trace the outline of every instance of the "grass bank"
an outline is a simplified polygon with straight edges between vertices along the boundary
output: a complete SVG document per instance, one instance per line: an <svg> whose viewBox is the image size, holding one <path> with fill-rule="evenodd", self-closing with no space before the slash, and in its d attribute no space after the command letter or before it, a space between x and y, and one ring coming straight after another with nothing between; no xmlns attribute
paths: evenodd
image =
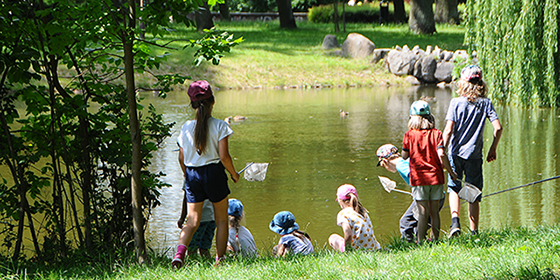
<svg viewBox="0 0 560 280"><path fill-rule="evenodd" d="M268 256L252 259L229 259L223 267L213 268L211 260L206 261L194 260L188 261L186 267L178 271L171 271L170 260L161 256L152 258L152 263L142 266L129 264L123 261L104 264L88 264L64 265L48 267L32 267L18 270L3 266L0 275L2 279L303 279L489 279L560 279L560 225L484 231L478 236L463 235L457 238L419 246L412 245L395 240L382 251L367 253L356 251L343 254L334 253L330 250L320 249L315 255L282 259L276 259Z"/></svg>
<svg viewBox="0 0 560 280"><path fill-rule="evenodd" d="M181 40L195 39L201 36L195 30L177 26L171 38L180 40L170 46L179 49L170 51L169 61L159 70L168 73L180 73L191 76L192 80L201 79L209 80L211 84L223 89L272 88L295 87L303 88L319 86L328 87L345 87L404 84L404 80L387 72L383 63L371 64L369 59L350 59L334 56L320 47L326 34L336 34L338 42L342 44L349 33L354 32L362 34L374 42L377 48L392 48L397 45L419 46L424 49L430 45L449 50L464 49L463 43L465 26L438 25L436 35L417 35L409 32L407 25L347 24L346 32L334 33L334 24L325 24L305 22L299 22L296 30L280 30L278 21L266 22L244 22L216 22L216 27L234 34L235 38L243 37L245 41L233 49L222 61L220 65L215 66L210 63L204 63L196 68L192 64L194 50L188 48L183 51ZM140 86L146 86L153 80L147 75L138 78Z"/></svg>

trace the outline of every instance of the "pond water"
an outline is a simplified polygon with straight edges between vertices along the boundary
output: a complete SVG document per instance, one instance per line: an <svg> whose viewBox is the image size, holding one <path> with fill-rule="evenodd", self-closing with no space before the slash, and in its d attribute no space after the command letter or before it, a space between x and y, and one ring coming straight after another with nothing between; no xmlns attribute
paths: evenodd
<svg viewBox="0 0 560 280"><path fill-rule="evenodd" d="M231 198L239 198L245 206L245 225L253 234L260 250L269 251L278 240L278 236L267 228L274 214L283 210L291 211L302 229L310 234L320 248L326 245L328 236L333 233L342 234L342 229L336 225L336 215L340 209L334 198L338 186L345 183L355 184L362 204L369 210L377 239L385 246L393 236L399 236L398 221L412 200L408 195L395 192L386 193L376 176L386 176L397 182L398 189L410 190L399 176L377 166L376 150L381 144L392 143L401 149L403 136L406 131L410 104L422 96L434 97L431 105L438 129L443 130L445 114L453 93L450 88L424 87L409 88L392 87L346 89L217 91L213 116L222 119L231 115L242 115L248 117L246 121L231 123L235 134L230 137L230 152L238 171L248 162L270 162L266 179L262 182L249 182L243 179L235 184L230 180ZM498 161L484 164L485 187L484 195L546 178L560 174L559 145L559 112L554 109L524 109L496 106L504 131L498 150ZM177 157L176 137L182 124L194 115L186 92L173 92L164 100L145 93L144 103L152 102L164 116L165 122L176 122L172 137L168 139L164 148L158 152L149 169L166 173L164 180L173 186L162 190L161 206L156 208L149 222L147 236L151 247L164 250L176 245L180 230L175 226L181 210L183 180ZM557 188L560 179L546 182L495 195L484 199L481 205L480 228L484 229L558 223L560 215L560 192ZM450 226L449 208L444 208L441 213L443 231ZM485 134L486 152L492 138L491 126L488 122ZM346 118L340 118L340 109L350 112ZM460 215L467 226L466 210Z"/></svg>

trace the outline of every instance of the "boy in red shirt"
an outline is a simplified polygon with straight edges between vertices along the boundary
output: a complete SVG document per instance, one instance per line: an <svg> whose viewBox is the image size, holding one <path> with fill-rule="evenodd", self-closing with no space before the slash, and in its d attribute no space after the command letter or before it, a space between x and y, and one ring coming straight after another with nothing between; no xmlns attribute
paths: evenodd
<svg viewBox="0 0 560 280"><path fill-rule="evenodd" d="M455 180L456 174L452 169L450 163L446 154L441 131L435 128L435 118L430 112L430 108L428 103L424 101L416 101L411 105L410 114L410 119L408 124L409 130L405 134L403 141L402 157L406 160L410 157L410 183L414 200L417 202L419 215L418 220L418 243L421 244L426 235L428 225L427 221L429 216L431 218L433 235L436 240L439 238L440 220L439 213L439 201L445 197L444 187L445 181L444 172L444 168L448 171L451 177Z"/></svg>

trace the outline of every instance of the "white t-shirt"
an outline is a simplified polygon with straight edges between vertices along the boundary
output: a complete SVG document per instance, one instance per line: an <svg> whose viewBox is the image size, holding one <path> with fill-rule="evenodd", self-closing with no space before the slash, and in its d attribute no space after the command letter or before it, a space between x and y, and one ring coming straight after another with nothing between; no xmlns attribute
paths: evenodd
<svg viewBox="0 0 560 280"><path fill-rule="evenodd" d="M251 257L256 256L257 252L256 244L252 235L248 229L243 226L240 226L238 236L239 244L241 248L241 255L245 257ZM235 252L239 252L238 245L236 237L236 229L230 226L229 231L228 242L228 246L231 246Z"/></svg>
<svg viewBox="0 0 560 280"><path fill-rule="evenodd" d="M208 135L207 144L205 152L201 155L197 154L194 142L194 132L196 124L196 120L188 120L182 127L180 133L177 139L177 143L183 150L185 167L198 167L221 162L220 161L218 142L234 132L231 128L225 121L216 119L211 116L208 120Z"/></svg>
<svg viewBox="0 0 560 280"><path fill-rule="evenodd" d="M350 207L346 207L339 212L337 216L337 225L342 226L343 222L348 222L352 230L352 242L351 247L355 249L360 249L373 250L382 249L375 237L371 221L367 213L366 213L364 217L359 214Z"/></svg>

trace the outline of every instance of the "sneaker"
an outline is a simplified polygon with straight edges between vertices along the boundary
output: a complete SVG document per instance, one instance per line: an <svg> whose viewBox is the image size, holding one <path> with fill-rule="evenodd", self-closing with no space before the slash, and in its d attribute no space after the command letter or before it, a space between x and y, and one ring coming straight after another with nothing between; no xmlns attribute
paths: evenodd
<svg viewBox="0 0 560 280"><path fill-rule="evenodd" d="M172 261L172 268L173 270L177 270L181 268L183 265L183 260L184 256L183 256L179 253L177 253Z"/></svg>
<svg viewBox="0 0 560 280"><path fill-rule="evenodd" d="M477 230L471 230L471 235L474 236L479 234L479 231Z"/></svg>
<svg viewBox="0 0 560 280"><path fill-rule="evenodd" d="M456 223L452 223L449 233L449 237L455 237L459 235L460 235L461 231L460 227L460 223L458 222Z"/></svg>

